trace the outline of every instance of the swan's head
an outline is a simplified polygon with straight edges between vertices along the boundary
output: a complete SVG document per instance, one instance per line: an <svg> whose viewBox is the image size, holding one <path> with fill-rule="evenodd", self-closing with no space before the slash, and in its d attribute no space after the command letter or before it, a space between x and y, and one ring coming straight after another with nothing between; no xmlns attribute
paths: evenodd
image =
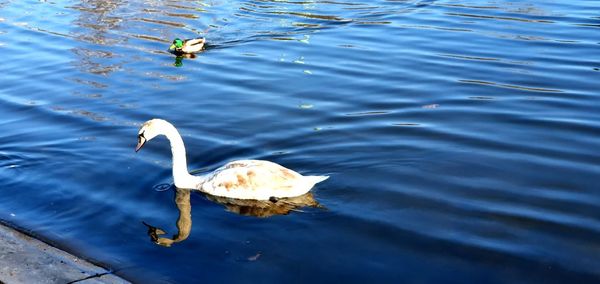
<svg viewBox="0 0 600 284"><path fill-rule="evenodd" d="M138 152L144 145L148 141L159 135L164 134L166 129L170 126L173 126L168 122L161 119L153 119L145 122L141 127L138 133L138 142L135 151Z"/></svg>

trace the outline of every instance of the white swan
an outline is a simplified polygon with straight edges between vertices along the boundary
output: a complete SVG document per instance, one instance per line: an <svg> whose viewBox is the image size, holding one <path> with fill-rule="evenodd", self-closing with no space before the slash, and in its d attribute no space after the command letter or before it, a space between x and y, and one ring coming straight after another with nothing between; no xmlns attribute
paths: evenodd
<svg viewBox="0 0 600 284"><path fill-rule="evenodd" d="M203 176L192 176L187 169L186 154L183 141L177 129L170 123L161 119L153 119L144 123L138 133L138 142L135 151L139 151L146 142L159 135L165 135L170 142L171 146L173 166L172 170L175 187L181 188L196 189L212 195L240 199L267 200L273 197L282 198L299 196L308 192L316 183L326 180L329 176L304 176L294 171L272 162L261 160L240 160L230 162L211 173Z"/></svg>

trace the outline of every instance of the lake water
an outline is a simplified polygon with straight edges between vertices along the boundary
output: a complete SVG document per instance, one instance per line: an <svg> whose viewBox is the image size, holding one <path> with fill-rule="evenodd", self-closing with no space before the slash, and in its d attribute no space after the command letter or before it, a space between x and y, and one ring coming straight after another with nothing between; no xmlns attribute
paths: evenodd
<svg viewBox="0 0 600 284"><path fill-rule="evenodd" d="M118 275L138 283L255 282L462 283L579 283L600 281L600 50L600 1L398 1L268 1L98 0L76 1L32 1L0 0L0 220L110 269ZM208 171L234 159L267 159L306 174L330 175L330 179L317 185L312 192L320 206L297 208L284 215L256 217L219 203L197 192L177 192L171 185L171 158L167 140L160 137L134 154L138 129L144 121L156 117L171 121L184 136L190 170ZM166 51L172 39L205 36L211 45L194 59L179 59ZM159 227L168 238L177 233L179 239L168 247L155 244Z"/></svg>

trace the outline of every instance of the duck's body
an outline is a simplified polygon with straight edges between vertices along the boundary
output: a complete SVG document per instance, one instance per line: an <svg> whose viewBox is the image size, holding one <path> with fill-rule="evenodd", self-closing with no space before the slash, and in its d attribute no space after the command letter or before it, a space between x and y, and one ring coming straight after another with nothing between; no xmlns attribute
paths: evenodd
<svg viewBox="0 0 600 284"><path fill-rule="evenodd" d="M260 160L240 160L230 162L207 175L201 176L190 175L187 169L185 149L182 139L175 127L167 121L156 119L152 119L143 124L138 134L138 140L137 151L149 140L158 135L165 135L170 140L173 159L173 175L175 186L181 188L196 189L212 195L239 199L268 200L273 197L282 198L299 196L308 192L315 184L329 178L325 176L304 176L294 171L272 162Z"/></svg>
<svg viewBox="0 0 600 284"><path fill-rule="evenodd" d="M191 54L199 52L204 48L205 43L205 39L203 38L187 39L183 40L176 38L168 49L172 52L178 54Z"/></svg>

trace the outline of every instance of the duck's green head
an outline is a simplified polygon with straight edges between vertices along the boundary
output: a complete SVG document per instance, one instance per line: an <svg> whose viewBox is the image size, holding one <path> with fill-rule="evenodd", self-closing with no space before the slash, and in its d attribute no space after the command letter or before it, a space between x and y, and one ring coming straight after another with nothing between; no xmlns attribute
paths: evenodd
<svg viewBox="0 0 600 284"><path fill-rule="evenodd" d="M183 46L183 41L181 39L177 38L173 40L172 44L169 49L181 49Z"/></svg>

